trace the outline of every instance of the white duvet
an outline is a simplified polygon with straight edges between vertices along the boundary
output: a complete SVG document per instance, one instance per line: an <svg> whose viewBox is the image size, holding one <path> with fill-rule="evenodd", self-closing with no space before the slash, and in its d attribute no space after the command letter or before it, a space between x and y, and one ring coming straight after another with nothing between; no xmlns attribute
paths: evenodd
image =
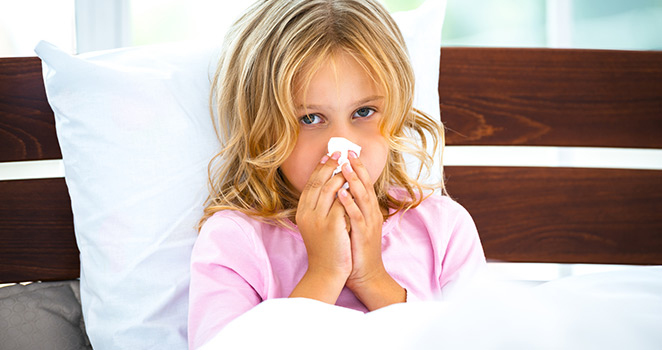
<svg viewBox="0 0 662 350"><path fill-rule="evenodd" d="M420 302L393 305L367 314L308 299L276 299L265 301L228 325L204 346L204 350L217 349L662 349L662 267L649 267L572 277L551 281L535 287L486 283L464 294L462 298L448 301Z"/></svg>

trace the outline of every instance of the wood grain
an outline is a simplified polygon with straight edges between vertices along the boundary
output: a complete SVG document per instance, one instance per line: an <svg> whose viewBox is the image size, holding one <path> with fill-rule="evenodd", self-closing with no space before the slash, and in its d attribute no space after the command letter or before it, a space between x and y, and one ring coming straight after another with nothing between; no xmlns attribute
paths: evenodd
<svg viewBox="0 0 662 350"><path fill-rule="evenodd" d="M47 101L42 77L41 62L38 57L24 57L22 58L0 58L0 161L36 160L43 159L61 159L61 153L55 132L54 115Z"/></svg>
<svg viewBox="0 0 662 350"><path fill-rule="evenodd" d="M70 200L64 179L42 179L38 180L4 181L0 182L0 239L0 283L42 280L62 280L79 278L79 254L75 240Z"/></svg>
<svg viewBox="0 0 662 350"><path fill-rule="evenodd" d="M439 88L442 119L447 128L447 145L522 145L657 148L662 147L662 52L586 50L490 48L455 48L443 47L441 53Z"/></svg>
<svg viewBox="0 0 662 350"><path fill-rule="evenodd" d="M601 263L624 264L662 264L662 172L652 170L593 169L569 168L470 167L447 167L446 172L448 190L452 197L467 208L476 222L487 257L492 260L522 262Z"/></svg>

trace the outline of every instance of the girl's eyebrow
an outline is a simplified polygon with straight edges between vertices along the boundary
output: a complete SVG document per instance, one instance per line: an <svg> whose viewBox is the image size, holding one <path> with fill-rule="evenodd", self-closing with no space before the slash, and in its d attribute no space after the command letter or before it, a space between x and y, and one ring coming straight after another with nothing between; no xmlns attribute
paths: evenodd
<svg viewBox="0 0 662 350"><path fill-rule="evenodd" d="M353 106L357 106L371 102L382 99L384 99L384 97L379 95L372 95L374 96L369 96L365 98L354 103Z"/></svg>
<svg viewBox="0 0 662 350"><path fill-rule="evenodd" d="M380 95L373 95L354 102L349 105L349 107L356 107L367 103L372 102L379 100L384 99L384 97ZM322 105L317 105L313 104L309 105L305 105L301 104L296 107L298 109L302 109L306 108L311 109L323 109L328 106Z"/></svg>

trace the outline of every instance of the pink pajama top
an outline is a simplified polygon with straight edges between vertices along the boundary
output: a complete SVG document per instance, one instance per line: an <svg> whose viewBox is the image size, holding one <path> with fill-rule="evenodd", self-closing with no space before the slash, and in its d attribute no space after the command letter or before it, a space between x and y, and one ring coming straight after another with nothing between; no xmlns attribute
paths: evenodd
<svg viewBox="0 0 662 350"><path fill-rule="evenodd" d="M263 223L237 211L227 210L213 214L203 226L192 253L188 333L190 350L199 347L221 330L229 322L266 299L288 297L307 270L307 253L299 231ZM475 225L470 215L462 206L445 196L433 195L422 202L419 206L404 213L399 213L389 218L383 225L382 252L383 263L391 276L408 291L408 301L438 299L462 282L468 281L485 270L486 262ZM335 305L363 311L368 311L349 289L344 288Z"/></svg>

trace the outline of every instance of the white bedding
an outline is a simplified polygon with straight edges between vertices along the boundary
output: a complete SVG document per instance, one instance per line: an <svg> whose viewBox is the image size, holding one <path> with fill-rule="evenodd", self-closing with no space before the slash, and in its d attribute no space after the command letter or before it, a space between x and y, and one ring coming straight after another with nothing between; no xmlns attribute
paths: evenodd
<svg viewBox="0 0 662 350"><path fill-rule="evenodd" d="M535 287L507 284L485 283L464 294L461 299L397 304L367 314L307 299L277 299L265 301L231 323L205 345L204 349L479 349L662 349L662 267L640 268L565 278L545 283Z"/></svg>

